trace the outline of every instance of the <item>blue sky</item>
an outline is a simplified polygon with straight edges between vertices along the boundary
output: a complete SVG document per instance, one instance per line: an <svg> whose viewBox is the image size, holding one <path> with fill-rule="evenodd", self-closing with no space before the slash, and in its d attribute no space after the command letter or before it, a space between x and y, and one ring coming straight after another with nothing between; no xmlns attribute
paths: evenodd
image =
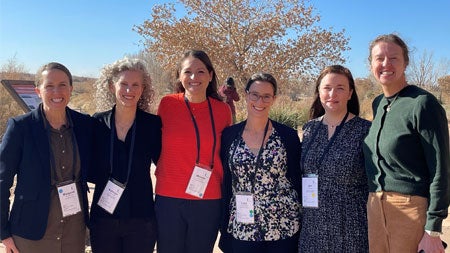
<svg viewBox="0 0 450 253"><path fill-rule="evenodd" d="M139 25L149 18L152 6L163 1L139 0L126 1L112 0L81 0L71 1L49 0L45 1L27 0L0 0L0 66L14 57L23 64L28 72L33 73L43 64L50 61L58 61L66 65L74 75L82 76L97 77L102 66L110 63L128 54L136 53L143 49L141 36L132 30L133 25ZM349 45L352 49L345 54L347 58L346 66L350 68L355 77L365 77L369 74L367 65L368 45L370 41L380 34L396 32L404 39L416 55L420 56L424 50L433 54L435 60L450 59L450 0L430 0L426 1L412 0L406 1L400 0L380 1L348 0L338 1L310 0L321 18L319 25L325 28L332 27L335 32L345 29L345 35L351 38Z"/></svg>

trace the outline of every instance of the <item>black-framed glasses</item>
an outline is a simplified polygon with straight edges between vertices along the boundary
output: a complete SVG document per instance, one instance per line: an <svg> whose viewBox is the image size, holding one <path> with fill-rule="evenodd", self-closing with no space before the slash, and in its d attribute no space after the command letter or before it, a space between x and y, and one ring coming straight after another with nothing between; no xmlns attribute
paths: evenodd
<svg viewBox="0 0 450 253"><path fill-rule="evenodd" d="M264 103L268 103L271 102L274 96L266 94L264 95L260 95L256 92L251 92L247 91L247 95L248 94L251 101L257 101L261 98Z"/></svg>

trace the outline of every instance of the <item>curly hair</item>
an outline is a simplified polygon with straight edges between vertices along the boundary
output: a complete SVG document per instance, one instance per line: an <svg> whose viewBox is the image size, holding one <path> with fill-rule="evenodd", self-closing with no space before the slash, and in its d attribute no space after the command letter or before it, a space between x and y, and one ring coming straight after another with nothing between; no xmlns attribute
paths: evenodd
<svg viewBox="0 0 450 253"><path fill-rule="evenodd" d="M110 109L115 104L116 100L115 95L110 91L109 87L115 83L119 78L120 74L125 71L138 71L142 73L143 77L143 91L137 105L139 109L150 113L150 106L153 101L154 93L150 76L148 72L144 61L139 59L124 57L124 58L105 66L101 71L101 75L94 84L96 91L94 97L97 111L105 111Z"/></svg>

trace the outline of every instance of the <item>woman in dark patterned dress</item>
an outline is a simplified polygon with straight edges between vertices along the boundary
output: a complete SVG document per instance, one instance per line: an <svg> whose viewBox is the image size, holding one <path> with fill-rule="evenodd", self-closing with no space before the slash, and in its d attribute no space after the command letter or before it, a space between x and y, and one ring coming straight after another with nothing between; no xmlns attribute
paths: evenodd
<svg viewBox="0 0 450 253"><path fill-rule="evenodd" d="M300 182L300 141L296 130L269 119L269 111L275 100L277 88L276 80L270 74L260 73L252 76L248 82L245 90L248 115L247 120L227 128L222 132L222 143L221 156L224 169L224 180L222 193L223 205L223 218L221 230L220 248L225 252L241 253L296 253L300 226L300 204L299 200Z"/></svg>
<svg viewBox="0 0 450 253"><path fill-rule="evenodd" d="M370 122L359 117L359 104L352 75L348 69L338 64L324 68L318 78L315 90L315 99L310 110L310 121L303 126L302 157L301 161L302 173L302 225L299 243L299 251L308 253L313 252L368 252L367 220L366 215L366 203L368 192L362 149L362 142L370 127Z"/></svg>

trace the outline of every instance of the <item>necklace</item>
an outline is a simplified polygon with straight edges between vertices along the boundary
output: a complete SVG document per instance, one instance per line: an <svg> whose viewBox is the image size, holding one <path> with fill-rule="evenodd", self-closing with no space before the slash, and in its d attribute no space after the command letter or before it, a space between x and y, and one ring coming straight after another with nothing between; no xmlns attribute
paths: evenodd
<svg viewBox="0 0 450 253"><path fill-rule="evenodd" d="M334 128L340 124L341 122L342 124L342 119L341 121L334 124L330 124L332 123L326 118L325 119L325 114L323 118L323 119L328 127L333 128Z"/></svg>
<svg viewBox="0 0 450 253"><path fill-rule="evenodd" d="M392 106L396 100L399 94L399 91L395 96L393 100L391 100L393 101L389 103L386 109L387 112L390 112Z"/></svg>

